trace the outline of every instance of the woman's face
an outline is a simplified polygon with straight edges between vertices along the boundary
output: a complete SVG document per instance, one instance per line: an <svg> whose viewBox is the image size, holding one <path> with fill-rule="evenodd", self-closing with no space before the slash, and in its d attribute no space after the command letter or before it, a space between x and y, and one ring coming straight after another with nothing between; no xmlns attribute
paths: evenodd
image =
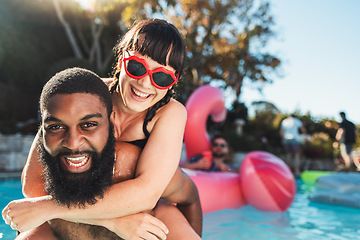
<svg viewBox="0 0 360 240"><path fill-rule="evenodd" d="M124 104L128 109L137 112L142 112L146 110L162 99L167 93L168 89L159 89L155 87L152 83L150 79L150 75L148 74L143 77L139 79L135 79L127 75L125 68L124 63L121 58L119 63L121 67L121 70L119 78L120 93ZM164 65L160 64L149 57L144 56L137 52L131 52L129 53L124 53L123 58L127 58L131 56L135 56L145 60L147 64L149 69L152 70L162 67L166 68L166 69L175 73L175 69L168 65Z"/></svg>

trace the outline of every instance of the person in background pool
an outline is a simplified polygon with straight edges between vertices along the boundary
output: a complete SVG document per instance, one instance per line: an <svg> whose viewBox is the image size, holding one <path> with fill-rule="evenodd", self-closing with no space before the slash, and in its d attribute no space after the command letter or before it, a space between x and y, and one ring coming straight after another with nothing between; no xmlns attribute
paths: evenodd
<svg viewBox="0 0 360 240"><path fill-rule="evenodd" d="M346 118L346 116L345 112L339 112L340 116L342 119L342 121L336 134L336 142L334 142L333 147L336 148L340 147L340 152L344 162L346 170L351 168L351 151L352 153L353 146L356 142L356 138L357 134L356 126L350 121ZM357 162L354 162L355 166L356 166L358 171L360 171L360 166L358 166Z"/></svg>
<svg viewBox="0 0 360 240"><path fill-rule="evenodd" d="M301 121L297 118L296 118L295 114L291 114L288 118L286 118L281 122L280 129L280 134L282 138L286 154L286 163L292 168L292 160L294 160L294 166L295 176L299 177L301 173L300 168L300 162L301 148L299 138L300 140L300 131L305 137L306 133L306 130Z"/></svg>
<svg viewBox="0 0 360 240"><path fill-rule="evenodd" d="M135 179L114 184L104 195L103 199L85 209L72 209L72 211L59 207L51 211L59 213L59 217L74 221L82 221L100 216L111 218L115 218L153 209L161 196L166 197L165 189L176 172L179 165L186 119L186 110L184 106L173 98L173 86L178 80L183 70L185 53L185 47L184 42L178 30L171 24L163 20L155 19L140 21L130 29L116 47L117 59L113 78L104 80L109 86L113 102L115 137L117 141L127 142L142 148L136 169ZM35 140L23 173L23 191L26 196L33 196L34 183L27 180L41 178L42 169L36 149L37 136ZM177 206L184 214L196 231L200 236L202 229L202 214L199 202L185 206ZM41 221L34 215L33 220ZM48 200L44 200L44 206Z"/></svg>
<svg viewBox="0 0 360 240"><path fill-rule="evenodd" d="M220 134L212 136L211 143L211 151L209 155L207 151L206 153L200 154L194 156L181 164L181 167L196 170L211 171L234 172L239 172L236 168L231 165L233 159L229 144L225 136Z"/></svg>

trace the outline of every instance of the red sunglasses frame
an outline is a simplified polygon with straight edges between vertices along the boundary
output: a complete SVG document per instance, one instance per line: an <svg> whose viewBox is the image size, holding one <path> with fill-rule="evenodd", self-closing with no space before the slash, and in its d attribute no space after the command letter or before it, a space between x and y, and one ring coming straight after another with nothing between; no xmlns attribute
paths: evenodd
<svg viewBox="0 0 360 240"><path fill-rule="evenodd" d="M174 85L176 83L177 83L179 75L177 78L173 72L163 67L160 67L153 70L150 70L146 61L146 60L133 55L127 58L123 58L124 68L128 76L129 76L135 79L140 79L144 77L148 74L152 83L156 88L161 89L167 89ZM146 73L140 76L136 76L129 73L125 62L129 60L133 60L136 61L140 63L144 66L147 71ZM155 72L162 72L171 76L173 80L173 84L172 82L169 86L163 87L159 86L155 81L153 78L153 73L157 73Z"/></svg>

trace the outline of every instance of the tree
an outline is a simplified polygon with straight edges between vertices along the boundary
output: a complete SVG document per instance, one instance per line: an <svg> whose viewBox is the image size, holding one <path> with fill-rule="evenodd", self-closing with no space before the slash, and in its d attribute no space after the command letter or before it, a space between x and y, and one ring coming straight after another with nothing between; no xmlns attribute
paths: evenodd
<svg viewBox="0 0 360 240"><path fill-rule="evenodd" d="M226 1L218 0L209 1L199 0L179 0L176 6L168 8L165 12L167 17L171 18L174 23L181 31L185 38L187 50L187 63L188 71L184 78L185 83L182 90L185 91L185 99L199 86L212 81L217 80L225 82L224 88L230 87L234 90L236 97L235 102L239 98L244 81L248 79L253 82L273 82L270 78L271 74L280 65L280 60L276 57L263 51L269 39L275 34L272 32L273 20L270 14L270 6L269 2L249 0L230 0Z"/></svg>
<svg viewBox="0 0 360 240"><path fill-rule="evenodd" d="M52 0L56 14L66 34L68 41L72 48L73 52L75 58L86 60L95 67L98 73L103 74L109 73L114 54L113 49L119 37L125 33L127 28L136 20L137 21L150 17L157 11L163 11L158 1L140 0L111 0L93 1L87 9L81 8L79 4L73 0L62 1L58 0Z"/></svg>
<svg viewBox="0 0 360 240"><path fill-rule="evenodd" d="M68 67L80 66L96 71L100 76L107 77L111 71L114 55L113 48L118 40L134 21L150 17L155 11L162 11L157 0L109 0L95 1L91 8L83 9L76 0L0 0L0 7L0 122L0 132L7 133L18 131L15 126L17 122L38 118L38 101L42 86L55 73Z"/></svg>
<svg viewBox="0 0 360 240"><path fill-rule="evenodd" d="M4 133L8 133L16 131L15 126L17 122L27 120L30 118L36 119L38 110L38 101L40 92L45 80L45 76L50 66L54 63L67 56L70 52L64 36L63 36L61 27L51 10L52 8L49 1L5 0L0 0L0 7L0 93L1 97L0 108L0 132Z"/></svg>

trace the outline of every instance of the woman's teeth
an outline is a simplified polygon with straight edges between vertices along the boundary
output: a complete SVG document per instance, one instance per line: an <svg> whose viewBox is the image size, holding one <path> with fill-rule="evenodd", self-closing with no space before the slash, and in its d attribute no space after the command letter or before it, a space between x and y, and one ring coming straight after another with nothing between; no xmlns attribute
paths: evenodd
<svg viewBox="0 0 360 240"><path fill-rule="evenodd" d="M87 162L89 158L88 156L82 156L80 157L65 157L65 158L67 162L70 166L78 168L79 167L84 166ZM78 163L75 163L76 162Z"/></svg>
<svg viewBox="0 0 360 240"><path fill-rule="evenodd" d="M149 97L150 94L143 93L139 91L132 87L133 88L131 88L133 93L138 97L142 98L146 98Z"/></svg>

